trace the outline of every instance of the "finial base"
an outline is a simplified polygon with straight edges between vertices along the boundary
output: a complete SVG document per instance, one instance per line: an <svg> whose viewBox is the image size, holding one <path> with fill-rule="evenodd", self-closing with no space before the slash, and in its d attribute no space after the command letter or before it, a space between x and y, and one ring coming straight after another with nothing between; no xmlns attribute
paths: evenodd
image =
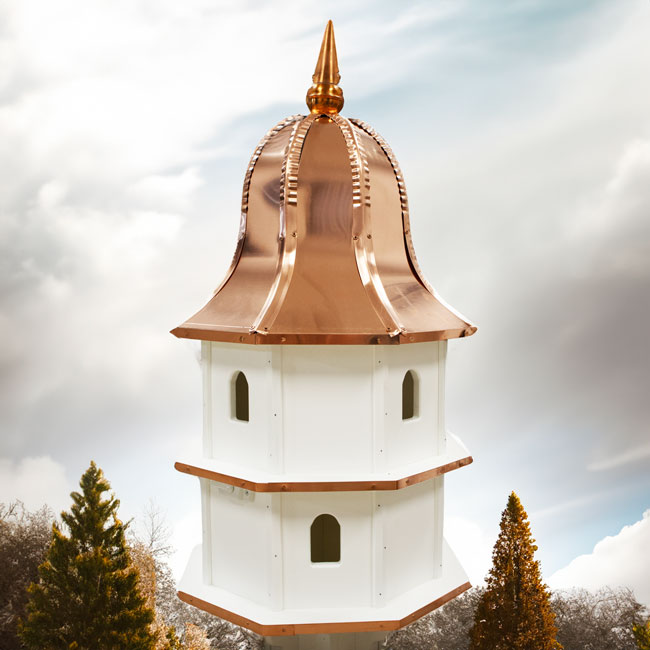
<svg viewBox="0 0 650 650"><path fill-rule="evenodd" d="M332 115L340 112L344 104L343 92L339 86L328 83L314 83L307 92L306 99L307 105L311 113Z"/></svg>

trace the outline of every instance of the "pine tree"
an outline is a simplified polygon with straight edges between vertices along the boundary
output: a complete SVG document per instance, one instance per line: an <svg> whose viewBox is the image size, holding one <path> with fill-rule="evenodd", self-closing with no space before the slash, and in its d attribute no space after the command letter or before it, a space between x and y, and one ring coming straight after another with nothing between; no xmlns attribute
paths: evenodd
<svg viewBox="0 0 650 650"><path fill-rule="evenodd" d="M556 640L556 630L548 589L541 581L539 562L533 559L537 547L532 539L527 515L514 491L510 496L500 522L500 533L493 551L493 565L486 579L487 587L477 607L474 624L470 632L470 650L561 650L562 646Z"/></svg>
<svg viewBox="0 0 650 650"><path fill-rule="evenodd" d="M63 512L61 517L70 534L54 523L52 540L44 562L39 566L39 582L29 585L28 617L18 627L26 647L53 650L152 650L155 639L149 628L155 614L138 591L138 573L131 563L125 540L125 526L117 517L119 502L113 494L103 497L111 488L100 469L92 462L80 481L81 492L73 492L71 512Z"/></svg>
<svg viewBox="0 0 650 650"><path fill-rule="evenodd" d="M648 620L645 625L633 625L633 631L634 637L639 650L650 650L650 620Z"/></svg>

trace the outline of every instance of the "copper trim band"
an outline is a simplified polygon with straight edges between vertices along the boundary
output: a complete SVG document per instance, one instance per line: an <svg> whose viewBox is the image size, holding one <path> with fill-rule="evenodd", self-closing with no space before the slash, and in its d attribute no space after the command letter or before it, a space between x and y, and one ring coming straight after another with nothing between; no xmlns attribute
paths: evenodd
<svg viewBox="0 0 650 650"><path fill-rule="evenodd" d="M363 481L321 481L299 482L257 482L243 478L214 471L177 461L174 466L177 471L190 475L230 485L258 493L327 492L356 491L394 491L418 484L457 469L467 466L473 462L473 458L469 456L449 463L402 478L391 480Z"/></svg>
<svg viewBox="0 0 650 650"><path fill-rule="evenodd" d="M201 329L196 329L182 325L171 331L175 337L207 341L253 344L324 345L394 345L446 340L471 335L477 329L474 327L410 333L399 336L369 334L314 334L274 333L264 334L252 332L247 328L232 329L230 330L205 327Z"/></svg>
<svg viewBox="0 0 650 650"><path fill-rule="evenodd" d="M392 631L402 628L450 601L471 588L471 584L466 582L403 618L394 620L347 622L276 624L267 625L259 623L182 591L177 592L179 598L186 603L199 608L209 613L243 627L263 636L290 636L302 634L347 633L370 631Z"/></svg>

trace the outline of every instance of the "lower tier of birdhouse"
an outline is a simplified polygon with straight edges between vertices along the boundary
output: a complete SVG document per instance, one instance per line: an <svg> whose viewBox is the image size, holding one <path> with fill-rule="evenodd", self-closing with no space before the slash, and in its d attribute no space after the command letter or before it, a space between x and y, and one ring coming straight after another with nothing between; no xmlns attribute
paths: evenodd
<svg viewBox="0 0 650 650"><path fill-rule="evenodd" d="M275 610L213 585L204 584L201 579L201 546L196 547L180 584L178 595L185 602L217 616L265 636L278 636L304 634L343 633L366 631L390 631L400 629L448 602L471 587L466 575L460 564L445 541L443 553L445 567L442 575L426 582L379 607L323 607L319 608L299 607ZM341 585L341 595L344 596L345 585Z"/></svg>
<svg viewBox="0 0 650 650"><path fill-rule="evenodd" d="M266 636L398 629L455 597L470 587L466 574L442 537L444 476L395 491L258 493L201 478L203 543L194 550L178 592L184 601Z"/></svg>

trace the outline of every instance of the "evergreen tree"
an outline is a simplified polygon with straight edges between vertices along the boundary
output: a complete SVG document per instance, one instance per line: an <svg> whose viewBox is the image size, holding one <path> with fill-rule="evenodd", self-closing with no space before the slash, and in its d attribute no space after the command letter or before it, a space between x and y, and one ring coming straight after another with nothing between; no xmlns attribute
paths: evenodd
<svg viewBox="0 0 650 650"><path fill-rule="evenodd" d="M634 625L633 630L634 637L639 650L650 650L650 620L644 625Z"/></svg>
<svg viewBox="0 0 650 650"><path fill-rule="evenodd" d="M73 492L71 512L62 512L62 519L69 532L68 536L57 524L53 525L53 537L44 562L39 567L39 582L29 585L28 617L19 625L20 636L29 648L57 650L152 650L155 639L149 628L155 614L138 591L138 573L131 563L125 540L125 526L117 517L119 502L112 494L103 495L111 489L101 470L92 462L80 481L81 492Z"/></svg>
<svg viewBox="0 0 650 650"><path fill-rule="evenodd" d="M541 580L539 562L533 559L537 547L532 539L527 515L514 491L510 496L500 522L500 533L493 551L493 565L486 580L487 585L477 607L474 624L470 632L470 650L561 650L562 646L556 640L556 629L548 590Z"/></svg>

